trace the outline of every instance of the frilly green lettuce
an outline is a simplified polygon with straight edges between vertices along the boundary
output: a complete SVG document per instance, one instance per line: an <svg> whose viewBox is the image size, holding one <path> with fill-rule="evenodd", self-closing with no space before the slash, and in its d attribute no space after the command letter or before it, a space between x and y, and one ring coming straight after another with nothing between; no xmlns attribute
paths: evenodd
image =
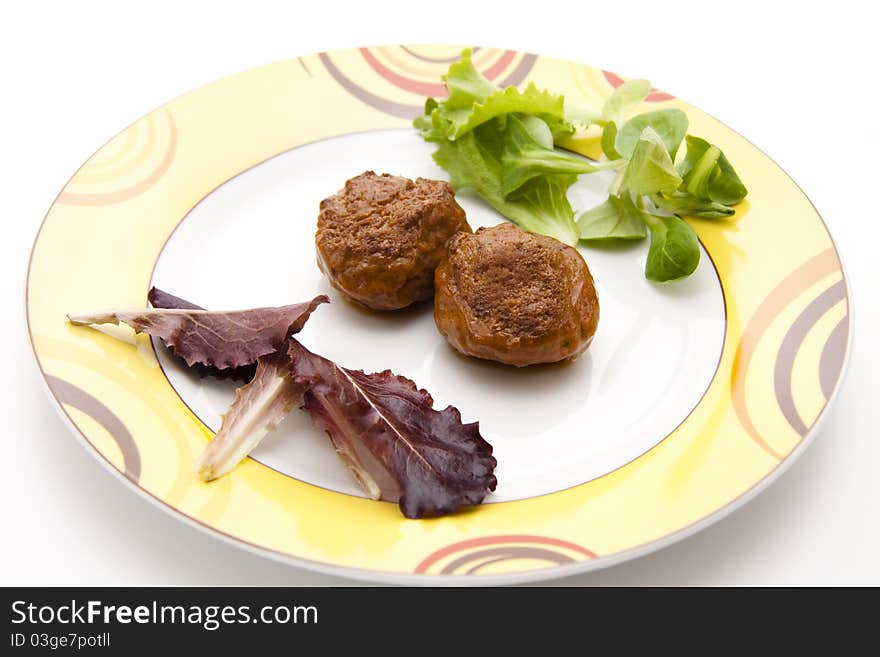
<svg viewBox="0 0 880 657"><path fill-rule="evenodd" d="M448 172L455 189L471 188L503 215L526 230L549 235L573 246L579 239L579 232L566 193L578 174L596 171L611 165L596 163L554 147L554 143L574 132L575 128L566 118L563 96L540 90L532 83L522 91L512 87L499 89L473 68L470 50L465 50L461 60L451 65L445 80L450 96L443 102L430 98L425 103L425 114L413 121L426 141L437 144L434 160Z"/></svg>

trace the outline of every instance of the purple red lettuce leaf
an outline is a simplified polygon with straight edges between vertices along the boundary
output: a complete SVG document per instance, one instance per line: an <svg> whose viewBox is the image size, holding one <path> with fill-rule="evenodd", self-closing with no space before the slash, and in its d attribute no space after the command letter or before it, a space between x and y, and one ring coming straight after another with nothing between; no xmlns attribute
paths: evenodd
<svg viewBox="0 0 880 657"><path fill-rule="evenodd" d="M322 303L330 302L326 296L320 295L308 302L279 307L232 311L213 311L190 309L153 309L117 310L89 314L69 315L71 323L80 325L124 322L139 332L162 339L175 355L182 358L191 366L196 363L221 369L236 368L254 363L259 357L273 353L279 349L289 335L299 332L312 312Z"/></svg>
<svg viewBox="0 0 880 657"><path fill-rule="evenodd" d="M493 472L496 464L491 445L480 436L478 423L462 423L459 411L451 405L441 411L434 410L432 396L412 381L388 370L373 374L347 369L309 351L295 340L291 339L292 374L294 382L306 388L303 408L309 412L315 424L326 431L339 454L371 497L398 502L403 515L409 518L445 515L463 506L480 504L486 495L497 486Z"/></svg>
<svg viewBox="0 0 880 657"><path fill-rule="evenodd" d="M231 471L297 404L310 413L314 423L327 432L336 451L371 498L398 502L402 513L409 518L446 515L464 506L478 505L496 486L492 448L480 435L478 423L462 423L459 411L451 405L440 411L434 410L432 396L412 381L388 371L372 374L346 369L307 350L290 335L299 331L313 310L328 299L320 295L307 304L227 313L206 311L185 300L153 288L148 296L156 310L115 311L69 317L76 324L125 322L137 330L159 337L190 364L204 368L241 369L256 361L256 371L250 383L238 389L218 431L196 463L198 478L208 481Z"/></svg>
<svg viewBox="0 0 880 657"><path fill-rule="evenodd" d="M204 378L210 376L219 379L229 379L246 383L254 379L257 365L253 363L234 368L221 369L199 363L195 363L190 367L199 377ZM154 308L204 310L205 309L186 300L166 292L153 286L148 293L148 300Z"/></svg>
<svg viewBox="0 0 880 657"><path fill-rule="evenodd" d="M207 310L189 301L166 292L154 286L148 291L148 301L154 308L177 309L202 310Z"/></svg>

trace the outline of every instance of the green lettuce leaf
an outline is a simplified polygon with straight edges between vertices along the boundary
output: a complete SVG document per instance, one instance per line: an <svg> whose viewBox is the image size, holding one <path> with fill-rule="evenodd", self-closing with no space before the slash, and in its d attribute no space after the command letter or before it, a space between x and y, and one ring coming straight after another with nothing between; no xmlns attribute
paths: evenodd
<svg viewBox="0 0 880 657"><path fill-rule="evenodd" d="M632 152L632 157L626 168L621 184L623 189L628 190L638 195L649 195L661 192L671 192L677 189L682 182L682 178L675 169L670 155L660 135L650 127L646 127L641 134Z"/></svg>
<svg viewBox="0 0 880 657"><path fill-rule="evenodd" d="M425 113L413 120L414 127L420 131L425 141L432 142L438 142L446 138L449 127L449 122L443 119L437 111L439 104L435 99L428 97L425 103Z"/></svg>
<svg viewBox="0 0 880 657"><path fill-rule="evenodd" d="M502 162L505 145L505 134L496 121L479 126L455 141L445 140L440 141L433 157L437 163L449 173L451 183L455 189L471 188L500 213L524 229L551 236L569 245L577 244L579 232L574 220L574 214L566 195L567 189L577 179L574 174L544 174L527 180L511 194L505 195L503 184L504 168Z"/></svg>
<svg viewBox="0 0 880 657"><path fill-rule="evenodd" d="M693 230L685 221L675 216L664 216L648 213L642 213L648 224L651 236L650 246L645 269L645 275L648 279L661 282L677 279L690 275L697 268L700 258L699 242Z"/></svg>
<svg viewBox="0 0 880 657"><path fill-rule="evenodd" d="M577 219L581 239L588 241L621 240L636 240L644 238L646 234L645 222L629 196L622 197L609 196L605 202L582 213Z"/></svg>
<svg viewBox="0 0 880 657"><path fill-rule="evenodd" d="M515 114L508 120L513 122L504 123L509 133L515 139L517 134L512 131L519 128L520 132L525 131L524 137L529 143L533 143L545 149L552 149L554 145L552 132L546 121L538 117L527 114Z"/></svg>
<svg viewBox="0 0 880 657"><path fill-rule="evenodd" d="M677 191L668 196L655 193L651 198L652 202L658 207L670 212L680 215L705 218L724 218L732 216L735 212L733 208L723 204L697 198L686 192Z"/></svg>
<svg viewBox="0 0 880 657"><path fill-rule="evenodd" d="M440 107L441 116L450 122L448 139L457 139L476 127L494 118L516 113L527 114L544 119L556 140L573 133L575 128L565 119L564 98L560 95L555 95L539 89L531 82L523 92L512 86L494 93L481 102L474 103L470 108L450 109L445 105Z"/></svg>
<svg viewBox="0 0 880 657"><path fill-rule="evenodd" d="M719 148L698 137L688 135L686 139L687 149L685 158L677 169L684 180L684 189L693 197L726 205L733 205L743 200L748 192L733 167Z"/></svg>
<svg viewBox="0 0 880 657"><path fill-rule="evenodd" d="M427 99L424 116L415 119L414 125L435 140L438 135L430 131L445 126L447 139L455 140L478 126L498 117L504 117L513 113L527 114L542 118L547 124L556 140L574 133L574 126L565 118L564 97L540 90L531 82L523 92L512 86L501 90L486 78L473 66L470 49L462 52L462 59L452 64L443 79L447 86L448 98L440 103L433 99ZM439 123L427 120L437 113L444 121Z"/></svg>
<svg viewBox="0 0 880 657"><path fill-rule="evenodd" d="M579 230L574 220L574 213L567 197L567 190L576 180L576 175L570 174L541 175L530 180L522 186L503 203L496 206L499 211L525 230L550 236L566 244L573 246L577 244L580 236Z"/></svg>
<svg viewBox="0 0 880 657"><path fill-rule="evenodd" d="M615 150L624 157L631 157L638 142L645 128L651 127L661 138L670 156L674 162L678 148L685 136L689 124L686 113L679 109L664 109L637 115L626 122L618 131L615 140Z"/></svg>
<svg viewBox="0 0 880 657"><path fill-rule="evenodd" d="M644 100L650 92L651 86L648 80L639 79L627 81L613 91L604 104L601 111L601 119L621 126L626 119Z"/></svg>
<svg viewBox="0 0 880 657"><path fill-rule="evenodd" d="M579 125L585 129L594 124L602 124L606 122L601 118L600 112L592 108L582 105L566 102L565 117L567 122L573 125Z"/></svg>
<svg viewBox="0 0 880 657"><path fill-rule="evenodd" d="M451 64L446 75L442 78L447 86L448 96L443 105L447 110L464 109L469 110L474 104L482 102L488 97L500 89L478 71L472 64L472 49L464 49L462 53L462 59Z"/></svg>
<svg viewBox="0 0 880 657"><path fill-rule="evenodd" d="M622 160L607 162L594 162L568 152L553 148L553 142L549 127L541 118L528 115L515 114L508 117L505 124L504 147L501 159L502 169L502 195L506 197L529 180L544 174L582 174L615 168L623 164Z"/></svg>
<svg viewBox="0 0 880 657"><path fill-rule="evenodd" d="M618 130L616 124L612 122L608 122L603 129L601 139L601 147L604 155L613 161L622 157L615 148L615 143Z"/></svg>
<svg viewBox="0 0 880 657"><path fill-rule="evenodd" d="M502 171L501 158L504 144L501 133L494 125L486 125L478 128L453 142L445 139L438 142L438 148L432 156L436 163L448 172L452 186L456 189L470 187L482 195L487 195L493 198L502 199L501 186Z"/></svg>

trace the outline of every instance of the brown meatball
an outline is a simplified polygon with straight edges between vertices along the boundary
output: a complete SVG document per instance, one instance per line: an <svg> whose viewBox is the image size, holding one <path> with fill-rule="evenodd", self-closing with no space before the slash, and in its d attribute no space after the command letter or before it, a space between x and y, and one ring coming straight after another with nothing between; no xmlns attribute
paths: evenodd
<svg viewBox="0 0 880 657"><path fill-rule="evenodd" d="M447 243L447 256L436 269L434 317L439 330L453 347L464 354L518 366L554 362L574 357L587 349L596 330L599 316L599 305L591 274L583 258L577 250L550 237L526 232L511 224L503 224L490 228L480 228L475 234L457 234Z"/></svg>
<svg viewBox="0 0 880 657"><path fill-rule="evenodd" d="M419 178L414 182L406 178L368 171L347 181L343 190L321 202L316 239L318 266L328 277L333 286L351 299L373 309L389 310L402 308L433 295L434 270L445 252L445 243L458 230L470 231L464 211L455 201L453 188L446 182Z"/></svg>

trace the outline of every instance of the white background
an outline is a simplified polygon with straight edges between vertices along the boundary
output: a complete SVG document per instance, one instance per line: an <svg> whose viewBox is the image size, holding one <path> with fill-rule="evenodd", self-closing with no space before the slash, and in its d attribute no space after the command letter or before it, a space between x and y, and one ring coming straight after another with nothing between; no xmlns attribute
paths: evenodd
<svg viewBox="0 0 880 657"><path fill-rule="evenodd" d="M803 188L828 223L844 260L855 302L856 336L848 377L814 444L777 483L745 507L704 532L653 555L605 570L552 583L566 585L687 585L880 584L880 412L876 371L880 361L880 332L877 187L880 180L876 18L867 16L871 3L666 2L452 2L448 0L340 3L323 0L314 3L80 2L4 3L0 16L0 152L2 305L2 437L0 585L344 584L348 581L276 564L217 541L182 524L123 487L86 452L62 424L43 391L24 331L23 292L27 255L43 215L66 180L97 147L143 113L196 86L246 68L313 51L383 43L474 43L531 51L589 63L628 76L643 77L715 115L767 151Z"/></svg>

